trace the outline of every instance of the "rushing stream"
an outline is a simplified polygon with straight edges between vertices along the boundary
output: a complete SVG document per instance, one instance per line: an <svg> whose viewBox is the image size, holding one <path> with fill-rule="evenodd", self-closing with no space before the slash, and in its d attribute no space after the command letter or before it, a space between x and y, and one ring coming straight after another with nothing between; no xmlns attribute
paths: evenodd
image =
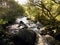
<svg viewBox="0 0 60 45"><path fill-rule="evenodd" d="M38 44L37 45L50 45L49 40L47 41L46 36L45 36L44 35L42 36L42 35L40 35L40 31L44 29L42 29L43 25L41 23L38 22L36 24L33 21L30 20L27 20L27 17L19 18L16 19L16 24L7 27L11 27L9 28L10 30L9 32L11 32L11 33L15 33L19 31L19 29L23 28L24 26L27 26L28 27L28 29L30 29L37 33L38 36L39 36ZM22 26L21 25L19 26L21 20L24 24L22 24ZM38 27L38 24L40 26L41 29L36 28ZM49 37L48 35L47 37ZM18 26L19 26L19 27Z"/></svg>

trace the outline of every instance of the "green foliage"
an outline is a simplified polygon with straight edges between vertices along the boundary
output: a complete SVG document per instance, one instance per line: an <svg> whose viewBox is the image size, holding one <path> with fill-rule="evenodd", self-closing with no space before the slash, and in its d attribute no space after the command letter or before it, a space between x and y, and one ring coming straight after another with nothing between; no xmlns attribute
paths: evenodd
<svg viewBox="0 0 60 45"><path fill-rule="evenodd" d="M4 19L0 19L0 24L6 24L8 22L4 20L2 20Z"/></svg>
<svg viewBox="0 0 60 45"><path fill-rule="evenodd" d="M57 9L58 15L60 15L60 5Z"/></svg>
<svg viewBox="0 0 60 45"><path fill-rule="evenodd" d="M29 14L28 16L31 15L31 18L32 16L35 17L35 20L37 20L41 22L42 19L44 23L43 24L45 24L45 25L50 25L52 22L55 23L55 21L57 21L56 19L58 18L56 18L58 15L60 15L59 7L60 7L59 4L55 3L53 0L43 0L39 2L36 2L29 0L28 7L27 8L28 10L26 10ZM32 4L31 6L30 4ZM32 9L31 9L32 6ZM32 2L32 3L31 3ZM33 15L34 15L34 16ZM40 19L39 19L40 18ZM46 22L46 23L45 23Z"/></svg>
<svg viewBox="0 0 60 45"><path fill-rule="evenodd" d="M1 5L0 10L0 24L6 24L6 23L14 21L16 18L24 14L24 10L23 7L13 0L4 0L0 2L2 3L2 4L0 4ZM6 2L6 4L4 6L2 5L4 3L1 2Z"/></svg>
<svg viewBox="0 0 60 45"><path fill-rule="evenodd" d="M4 32L5 34L6 26L12 24L15 20L16 18L23 15L24 14L24 10L23 7L13 0L0 0L0 33ZM4 4L4 5L3 6L3 4ZM2 34L1 33L1 35L2 35ZM4 35L4 34L3 33L3 35Z"/></svg>
<svg viewBox="0 0 60 45"><path fill-rule="evenodd" d="M53 36L60 35L60 30L59 32L60 26L60 17L59 19L60 15L60 7L59 3L55 2L55 0L41 0L40 2L38 1L34 2L34 0L32 1L33 0L29 0L29 3L25 6L27 7L26 10L27 13L25 13L29 16L28 17L30 16L31 20L33 15L34 19L34 21L38 21L44 25L44 26L48 26L45 28L48 28L48 33L50 29L52 31L49 33L53 32L54 29L55 31L56 32L52 34ZM51 29L51 27L52 27L52 28Z"/></svg>

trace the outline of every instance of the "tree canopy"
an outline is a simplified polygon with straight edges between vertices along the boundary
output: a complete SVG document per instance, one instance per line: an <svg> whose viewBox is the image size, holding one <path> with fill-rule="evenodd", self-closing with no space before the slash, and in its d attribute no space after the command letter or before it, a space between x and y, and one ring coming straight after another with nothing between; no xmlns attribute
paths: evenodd
<svg viewBox="0 0 60 45"><path fill-rule="evenodd" d="M16 17L23 15L24 11L23 7L13 0L0 0L1 3L0 4L1 5L0 8L0 24L4 24L10 22L12 22L15 18L16 20Z"/></svg>
<svg viewBox="0 0 60 45"><path fill-rule="evenodd" d="M59 31L60 33L59 28L60 30L60 18L59 20L60 14L60 9L59 11L60 7L59 9L60 5L60 4L54 0L29 0L28 4L25 6L27 7L25 12L28 16L29 17L33 20L34 18L35 21L39 21L41 23L46 27L47 27L46 31L47 30L51 29L51 31L55 30L57 32L54 33L55 35L60 34Z"/></svg>

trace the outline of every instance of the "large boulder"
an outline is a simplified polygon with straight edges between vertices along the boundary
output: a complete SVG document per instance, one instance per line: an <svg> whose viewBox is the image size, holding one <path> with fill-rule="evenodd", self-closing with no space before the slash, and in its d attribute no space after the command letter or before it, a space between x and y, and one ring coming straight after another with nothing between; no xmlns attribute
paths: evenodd
<svg viewBox="0 0 60 45"><path fill-rule="evenodd" d="M12 37L12 41L13 41L15 45L34 45L36 41L36 33L34 31L25 29L21 29L23 30L20 30L17 34Z"/></svg>
<svg viewBox="0 0 60 45"><path fill-rule="evenodd" d="M53 37L47 34L48 35L43 36L46 38L46 42L50 44L51 45L55 45L56 41Z"/></svg>

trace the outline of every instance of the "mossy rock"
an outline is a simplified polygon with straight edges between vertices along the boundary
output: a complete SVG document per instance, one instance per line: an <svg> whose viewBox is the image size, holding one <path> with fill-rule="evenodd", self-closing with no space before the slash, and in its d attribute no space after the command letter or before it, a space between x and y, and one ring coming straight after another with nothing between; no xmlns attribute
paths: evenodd
<svg viewBox="0 0 60 45"><path fill-rule="evenodd" d="M15 44L18 45L34 45L36 41L36 33L34 31L30 30L22 29L24 30L20 30L15 36L14 35L12 39Z"/></svg>

